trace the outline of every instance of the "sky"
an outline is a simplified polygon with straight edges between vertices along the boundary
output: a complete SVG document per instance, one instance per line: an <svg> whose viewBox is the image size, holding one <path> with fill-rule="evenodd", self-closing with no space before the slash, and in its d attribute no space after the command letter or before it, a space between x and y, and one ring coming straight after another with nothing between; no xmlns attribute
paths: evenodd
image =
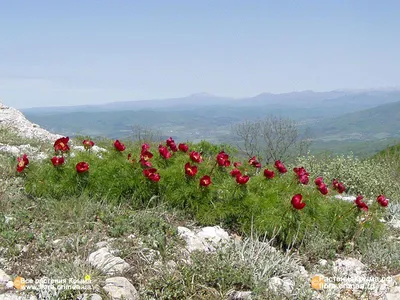
<svg viewBox="0 0 400 300"><path fill-rule="evenodd" d="M391 87L400 87L400 39L398 33L400 26L400 1L370 0L294 0L290 1L246 0L180 0L145 0L112 0L27 1L0 1L0 100L7 105L19 108L107 103L117 101L146 100L179 97L201 92L230 97L249 97L265 92L279 93L306 90L320 91Z"/></svg>

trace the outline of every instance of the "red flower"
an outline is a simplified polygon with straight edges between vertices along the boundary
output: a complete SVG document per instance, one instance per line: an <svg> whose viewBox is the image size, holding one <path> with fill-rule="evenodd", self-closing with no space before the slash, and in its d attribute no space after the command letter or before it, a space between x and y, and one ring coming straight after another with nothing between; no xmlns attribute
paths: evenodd
<svg viewBox="0 0 400 300"><path fill-rule="evenodd" d="M297 194L293 196L291 202L292 206L296 209L300 210L304 208L306 204L307 203L302 202L302 196L301 194Z"/></svg>
<svg viewBox="0 0 400 300"><path fill-rule="evenodd" d="M88 171L89 169L89 164L86 162L79 162L78 164L77 162L76 169L78 173L83 173Z"/></svg>
<svg viewBox="0 0 400 300"><path fill-rule="evenodd" d="M272 170L266 169L264 171L264 175L267 179L271 179L274 178L275 174L276 173Z"/></svg>
<svg viewBox="0 0 400 300"><path fill-rule="evenodd" d="M304 167L299 167L301 168L296 167L292 170L297 174L298 177L305 176L303 175L309 176L309 174L305 169Z"/></svg>
<svg viewBox="0 0 400 300"><path fill-rule="evenodd" d="M322 184L318 185L317 189L322 193L320 194L326 195L328 193L328 189L326 185L327 184L321 183Z"/></svg>
<svg viewBox="0 0 400 300"><path fill-rule="evenodd" d="M161 156L165 159L169 159L170 158L172 154L169 152L167 147L165 146L159 145L159 152Z"/></svg>
<svg viewBox="0 0 400 300"><path fill-rule="evenodd" d="M389 203L389 200L383 195L379 195L377 198L377 202L383 207L387 207Z"/></svg>
<svg viewBox="0 0 400 300"><path fill-rule="evenodd" d="M142 151L140 156L140 160L146 161L150 160L153 156L154 155L150 152L146 150L144 151Z"/></svg>
<svg viewBox="0 0 400 300"><path fill-rule="evenodd" d="M332 184L333 188L338 191L339 194L343 193L346 189L343 183L338 181L337 179L333 179Z"/></svg>
<svg viewBox="0 0 400 300"><path fill-rule="evenodd" d="M166 141L166 145L169 146L174 143L176 142L171 138L173 137L169 137Z"/></svg>
<svg viewBox="0 0 400 300"><path fill-rule="evenodd" d="M68 145L69 139L69 137L63 137L58 139L57 139L54 144L55 153L56 152L60 151L62 152L66 152L70 150L70 149Z"/></svg>
<svg viewBox="0 0 400 300"><path fill-rule="evenodd" d="M203 161L202 157L200 153L195 151L192 151L190 154L190 156L191 160L195 162L200 163Z"/></svg>
<svg viewBox="0 0 400 300"><path fill-rule="evenodd" d="M22 172L29 163L29 159L28 159L26 154L22 154L24 155L21 157L17 157L17 162L18 162L16 170L20 173L21 172Z"/></svg>
<svg viewBox="0 0 400 300"><path fill-rule="evenodd" d="M230 174L232 177L236 177L237 175L241 175L241 173L239 169L236 168L234 169L230 172Z"/></svg>
<svg viewBox="0 0 400 300"><path fill-rule="evenodd" d="M145 169L144 168L143 173L145 177L149 177L151 174L155 174L157 171L157 169L153 168L147 168L149 169Z"/></svg>
<svg viewBox="0 0 400 300"><path fill-rule="evenodd" d="M189 149L187 144L183 143L180 143L178 146L178 147L181 152L186 152L184 153L188 152Z"/></svg>
<svg viewBox="0 0 400 300"><path fill-rule="evenodd" d="M63 164L64 164L65 161L63 156L59 157L55 156L52 159L51 157L51 161L54 167L55 165L55 167Z"/></svg>
<svg viewBox="0 0 400 300"><path fill-rule="evenodd" d="M185 164L185 174L191 177L195 176L196 175L198 170L197 166L193 165L192 167L189 162Z"/></svg>
<svg viewBox="0 0 400 300"><path fill-rule="evenodd" d="M118 140L117 139L114 143L114 145L115 149L121 152L125 150L126 149L125 145Z"/></svg>
<svg viewBox="0 0 400 300"><path fill-rule="evenodd" d="M337 188L338 193L340 193L340 194L344 192L346 189L343 183L341 182L339 182Z"/></svg>
<svg viewBox="0 0 400 300"><path fill-rule="evenodd" d="M233 164L235 168L237 168L241 166L243 164L240 162L234 162L234 164Z"/></svg>
<svg viewBox="0 0 400 300"><path fill-rule="evenodd" d="M152 173L148 176L148 180L149 179L154 182L158 182L160 179L160 175L157 173Z"/></svg>
<svg viewBox="0 0 400 300"><path fill-rule="evenodd" d="M257 160L256 156L253 156L253 157L249 159L248 163L251 165L253 165L254 162L257 162Z"/></svg>
<svg viewBox="0 0 400 300"><path fill-rule="evenodd" d="M200 179L200 185L204 187L206 187L210 185L212 183L211 180L210 176L206 175L204 176Z"/></svg>
<svg viewBox="0 0 400 300"><path fill-rule="evenodd" d="M171 143L169 147L170 147L171 151L176 152L178 151L178 149L175 143Z"/></svg>
<svg viewBox="0 0 400 300"><path fill-rule="evenodd" d="M248 175L244 175L238 174L236 177L236 181L238 184L242 184L242 185L247 183L249 181L250 177Z"/></svg>
<svg viewBox="0 0 400 300"><path fill-rule="evenodd" d="M324 183L323 178L324 177L317 177L314 182L317 186L319 186Z"/></svg>
<svg viewBox="0 0 400 300"><path fill-rule="evenodd" d="M298 177L299 182L305 185L307 185L309 182L309 174L305 169L304 167L299 167L301 168L295 167L293 170L296 174Z"/></svg>
<svg viewBox="0 0 400 300"><path fill-rule="evenodd" d="M363 197L362 195L358 195L356 198L356 200L354 201L358 208L365 211L368 211L368 205L364 202L362 201Z"/></svg>
<svg viewBox="0 0 400 300"><path fill-rule="evenodd" d="M141 159L139 162L140 162L143 167L151 168L152 167L152 163L150 161L146 161Z"/></svg>
<svg viewBox="0 0 400 300"><path fill-rule="evenodd" d="M276 161L275 162L275 168L282 174L286 173L287 171L287 170L283 163L279 160L278 160Z"/></svg>
<svg viewBox="0 0 400 300"><path fill-rule="evenodd" d="M304 184L302 185L307 185L309 183L309 179L308 175L302 174L304 175L302 175L298 178L300 183Z"/></svg>
<svg viewBox="0 0 400 300"><path fill-rule="evenodd" d="M83 143L83 145L86 150L90 149L94 146L94 142L91 140L84 140Z"/></svg>
<svg viewBox="0 0 400 300"><path fill-rule="evenodd" d="M223 151L222 151L217 155L216 159L219 166L223 166L227 167L230 166L229 155L227 154Z"/></svg>
<svg viewBox="0 0 400 300"><path fill-rule="evenodd" d="M170 151L177 152L178 150L174 140L173 140L171 136L170 138L166 140L166 141L167 146L172 150Z"/></svg>
<svg viewBox="0 0 400 300"><path fill-rule="evenodd" d="M248 163L256 168L261 168L261 164L256 158L256 156L253 156L253 157L249 159Z"/></svg>
<svg viewBox="0 0 400 300"><path fill-rule="evenodd" d="M144 152L150 149L150 148L149 144L145 143L143 144L142 144L141 148L142 148L141 152L143 153Z"/></svg>

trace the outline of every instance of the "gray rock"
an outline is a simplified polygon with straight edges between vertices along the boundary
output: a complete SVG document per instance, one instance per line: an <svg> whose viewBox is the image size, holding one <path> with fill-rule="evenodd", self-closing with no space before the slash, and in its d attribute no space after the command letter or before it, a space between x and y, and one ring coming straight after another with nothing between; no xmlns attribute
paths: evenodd
<svg viewBox="0 0 400 300"><path fill-rule="evenodd" d="M400 298L400 286L396 286L394 287L385 295L385 299L388 300L399 300Z"/></svg>
<svg viewBox="0 0 400 300"><path fill-rule="evenodd" d="M228 296L227 300L251 300L252 298L252 292L250 291L233 291L226 296Z"/></svg>
<svg viewBox="0 0 400 300"><path fill-rule="evenodd" d="M325 266L327 265L328 261L324 259L320 259L318 262L319 265L324 267Z"/></svg>
<svg viewBox="0 0 400 300"><path fill-rule="evenodd" d="M122 299L129 300L137 300L139 299L139 295L137 291L133 285L126 278L122 277L112 277L114 278L110 278L106 279L106 284L103 288L109 295L112 299L118 300Z"/></svg>
<svg viewBox="0 0 400 300"><path fill-rule="evenodd" d="M0 290L3 286L4 288L10 280L11 282L11 277L4 272L4 271L0 269Z"/></svg>
<svg viewBox="0 0 400 300"><path fill-rule="evenodd" d="M77 300L102 300L102 297L100 295L96 294L84 294L79 296L78 295Z"/></svg>
<svg viewBox="0 0 400 300"><path fill-rule="evenodd" d="M3 293L5 294L0 294L0 300L37 300L37 297L33 295L18 295L14 293Z"/></svg>
<svg viewBox="0 0 400 300"><path fill-rule="evenodd" d="M9 107L1 106L0 115L0 124L16 132L20 136L25 138L38 140L47 142L50 141L54 141L62 136L61 135L53 134L48 131L44 129L40 128L40 126L29 121L25 117L19 110Z"/></svg>
<svg viewBox="0 0 400 300"><path fill-rule="evenodd" d="M180 237L186 241L186 249L190 252L196 250L200 250L208 252L215 251L217 247L227 243L230 241L229 234L224 230L218 226L212 227L205 227L196 232L193 231L185 227L178 227L178 233Z"/></svg>
<svg viewBox="0 0 400 300"><path fill-rule="evenodd" d="M112 275L124 272L126 270L131 266L121 258L113 255L109 252L109 249L104 247L90 254L88 260L91 265L103 271L105 274Z"/></svg>
<svg viewBox="0 0 400 300"><path fill-rule="evenodd" d="M292 293L294 286L294 282L289 279L282 279L278 277L272 277L269 282L269 288L276 294L280 294L289 295Z"/></svg>
<svg viewBox="0 0 400 300"><path fill-rule="evenodd" d="M339 259L334 262L334 264L333 269L335 273L341 274L341 276L345 276L360 275L365 273L366 272L366 268L364 264L358 260L353 258L349 258L345 259Z"/></svg>

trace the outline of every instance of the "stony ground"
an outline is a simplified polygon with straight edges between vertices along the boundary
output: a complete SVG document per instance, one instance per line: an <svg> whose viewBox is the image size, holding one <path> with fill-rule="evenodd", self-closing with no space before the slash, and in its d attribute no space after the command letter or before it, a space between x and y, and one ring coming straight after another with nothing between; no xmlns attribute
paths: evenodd
<svg viewBox="0 0 400 300"><path fill-rule="evenodd" d="M60 136L50 133L29 121L17 110L3 106L0 102L0 230L0 299L261 299L256 296L262 294L265 299L400 299L400 220L393 218L386 221L391 232L386 244L372 244L368 253L362 256L349 245L342 255L321 253L327 259L315 258L321 256L317 241L315 248L305 252L288 249L285 253L276 246L273 240L264 240L254 236L241 237L218 226L200 228L181 211L165 211L162 206L142 211L134 211L127 206L116 207L82 198L65 201L54 199L32 199L24 193L22 177L15 176L15 158L25 152L33 159L46 159L50 153L49 144ZM237 278L237 282L253 281L262 291L252 291L241 285L234 289L226 289L223 281ZM20 289L19 276L25 279L25 290ZM80 147L75 147L73 151L81 151ZM323 238L319 247L323 249ZM219 284L212 284L218 278Z"/></svg>

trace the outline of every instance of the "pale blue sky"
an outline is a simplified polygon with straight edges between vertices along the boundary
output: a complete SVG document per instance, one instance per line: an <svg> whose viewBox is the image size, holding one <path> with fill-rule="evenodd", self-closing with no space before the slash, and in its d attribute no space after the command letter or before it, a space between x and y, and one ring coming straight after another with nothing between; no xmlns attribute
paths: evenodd
<svg viewBox="0 0 400 300"><path fill-rule="evenodd" d="M235 97L251 96L264 92L285 92L301 90L323 91L346 88L400 87L400 1L337 0L257 1L214 0L104 1L77 0L73 1L5 0L0 2L0 100L8 105L20 108L24 107L92 104L116 101L139 100L185 96L193 93L202 92Z"/></svg>

